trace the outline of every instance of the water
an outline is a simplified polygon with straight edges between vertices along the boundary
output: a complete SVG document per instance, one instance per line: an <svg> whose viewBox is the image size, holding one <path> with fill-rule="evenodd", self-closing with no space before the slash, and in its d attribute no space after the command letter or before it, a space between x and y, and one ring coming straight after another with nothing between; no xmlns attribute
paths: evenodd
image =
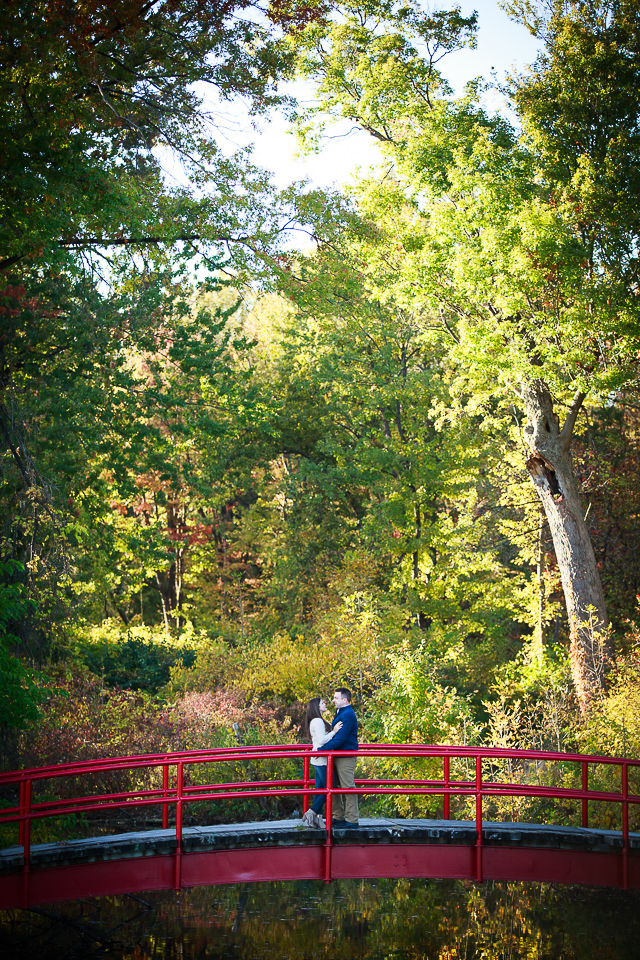
<svg viewBox="0 0 640 960"><path fill-rule="evenodd" d="M179 893L165 891L89 899L0 914L0 956L5 960L83 960L103 957L133 960L365 960L560 960L636 960L640 955L640 892L510 882L476 884L464 881L394 880L332 882L306 881L193 888Z"/></svg>

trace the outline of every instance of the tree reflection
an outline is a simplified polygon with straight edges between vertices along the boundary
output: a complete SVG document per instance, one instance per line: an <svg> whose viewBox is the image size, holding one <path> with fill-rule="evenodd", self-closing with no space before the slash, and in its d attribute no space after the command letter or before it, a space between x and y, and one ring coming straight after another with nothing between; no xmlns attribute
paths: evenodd
<svg viewBox="0 0 640 960"><path fill-rule="evenodd" d="M134 960L223 960L267 960L271 958L297 960L370 960L489 960L635 960L640 939L640 894L601 889L515 883L484 883L412 880L361 881L268 883L196 888L176 893L167 891L90 899L2 914L0 949L9 960L81 960L100 956Z"/></svg>

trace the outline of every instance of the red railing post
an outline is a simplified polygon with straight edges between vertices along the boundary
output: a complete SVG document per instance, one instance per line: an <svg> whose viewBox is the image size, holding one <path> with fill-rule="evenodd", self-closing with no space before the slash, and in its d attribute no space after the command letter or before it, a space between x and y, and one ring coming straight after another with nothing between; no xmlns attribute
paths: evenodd
<svg viewBox="0 0 640 960"><path fill-rule="evenodd" d="M623 890L629 890L629 828L628 805L628 763L622 763L622 821L623 843Z"/></svg>
<svg viewBox="0 0 640 960"><path fill-rule="evenodd" d="M168 796L169 776L169 763L164 763L162 770L162 780L163 798L166 800ZM169 817L169 806L168 802L164 802L162 806L162 829L168 829Z"/></svg>
<svg viewBox="0 0 640 960"><path fill-rule="evenodd" d="M480 883L483 879L483 864L482 860L483 846L482 798L482 756L476 756L476 775L475 779L476 801L476 828L477 832L476 847L476 880Z"/></svg>
<svg viewBox="0 0 640 960"><path fill-rule="evenodd" d="M326 808L326 830L325 853L325 882L331 882L332 840L332 809L333 787L333 756L330 752L327 756L327 785Z"/></svg>
<svg viewBox="0 0 640 960"><path fill-rule="evenodd" d="M26 780L21 780L19 786L19 806L21 818L24 813L25 805L25 798ZM19 825L19 835L18 842L19 846L24 846L24 835L25 821L20 818Z"/></svg>
<svg viewBox="0 0 640 960"><path fill-rule="evenodd" d="M23 879L22 898L23 908L27 908L29 904L30 851L31 841L31 814L32 792L32 783L31 779L27 779L24 783L24 788L21 799L21 814L25 819L21 821L23 825L22 839L23 855Z"/></svg>
<svg viewBox="0 0 640 960"><path fill-rule="evenodd" d="M303 766L303 783L305 790L310 786L310 758L307 752L304 757ZM302 807L303 817L309 808L309 795L304 792L303 797Z"/></svg>
<svg viewBox="0 0 640 960"><path fill-rule="evenodd" d="M582 766L582 789L583 793L587 793L589 780L588 771L588 762L583 761ZM582 827L588 827L588 821L589 817L588 810L588 799L584 798L582 801Z"/></svg>
<svg viewBox="0 0 640 960"><path fill-rule="evenodd" d="M178 761L176 773L176 858L175 881L175 890L181 889L181 868L182 846L183 807L184 766L182 761Z"/></svg>
<svg viewBox="0 0 640 960"><path fill-rule="evenodd" d="M450 785L450 757L448 754L444 756L444 782L447 792ZM450 820L450 796L449 792L444 793L443 807L445 820Z"/></svg>

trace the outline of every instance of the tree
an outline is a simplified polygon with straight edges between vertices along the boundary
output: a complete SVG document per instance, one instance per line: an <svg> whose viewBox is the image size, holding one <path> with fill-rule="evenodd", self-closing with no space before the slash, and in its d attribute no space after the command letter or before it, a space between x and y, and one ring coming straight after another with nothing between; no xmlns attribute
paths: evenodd
<svg viewBox="0 0 640 960"><path fill-rule="evenodd" d="M13 372L12 391L24 417L30 455L54 487L51 507L60 524L57 532L41 518L14 515L9 497L22 498L23 479L15 462L6 472L7 526L3 532L4 549L11 550L10 537L29 535L30 557L46 556L53 540L73 558L73 588L68 574L60 579L69 588L68 603L93 616L115 612L125 623L132 617L131 598L146 591L147 619L153 620L159 605L148 597L156 592L167 628L185 622L188 557L214 537L216 498L223 498L229 486L223 481L232 445L242 427L238 409L251 410L244 359L248 343L237 327L238 297L220 294L221 283L211 282L209 294L193 299L188 285L171 284L165 276L166 293L160 298L155 284L122 292L110 315L100 295L95 298L96 317L91 315L86 288L81 304L68 303L63 318L57 312L52 323L31 309L12 319L14 337L32 342L35 355ZM63 324L67 337L63 348L59 327ZM46 335L51 336L58 349L51 349Z"/></svg>
<svg viewBox="0 0 640 960"><path fill-rule="evenodd" d="M163 354L163 336L177 368L179 349L199 351L201 362L215 364L215 323L188 324L174 315L195 259L215 273L233 253L235 272L261 261L264 249L274 245L289 219L266 174L252 166L244 153L228 158L216 147L215 117L204 111L200 85L208 84L219 100L243 95L255 114L280 100L276 86L288 63L281 36L320 14L313 4L277 4L260 19L244 3L189 0L86 2L25 0L7 5L0 29L0 131L5 145L0 162L0 266L5 278L0 294L0 431L4 442L2 471L5 518L2 540L4 554L27 561L28 585L41 584L39 615L50 624L56 619L48 600L69 588L70 571L99 526L105 535L105 551L127 555L128 536L110 531L103 508L109 499L129 503L135 458L150 455L145 441L162 435L162 416L173 417L173 437L180 431L177 380L154 387L135 376L130 366L136 356ZM161 486L182 490L175 476L189 471L174 458L171 466L160 464ZM178 567L188 524L170 523ZM108 595L128 590L127 579L103 570ZM175 185L162 169L168 155L181 161L182 171ZM170 573L164 593L169 604L181 593ZM148 556L139 563L134 582L148 569ZM196 381L196 362L191 362L190 389ZM200 369L200 387L211 383Z"/></svg>
<svg viewBox="0 0 640 960"><path fill-rule="evenodd" d="M399 184L387 176L382 183L362 183L352 194L361 218L359 231L343 235L338 243L320 244L315 255L290 257L289 269L282 270L280 286L298 309L284 327L282 345L288 380L304 379L327 406L313 420L325 422L331 431L317 446L353 490L359 547L386 569L387 590L423 631L433 624L455 624L459 634L482 632L498 636L510 617L523 617L516 599L511 606L498 585L518 580L521 572L499 563L492 554L491 538L501 539L478 518L477 507L485 495L477 474L498 450L464 401L458 411L447 384L452 371L440 336L441 322L430 323L405 282L407 263L420 240L421 227ZM300 474L309 477L309 465L300 464Z"/></svg>
<svg viewBox="0 0 640 960"><path fill-rule="evenodd" d="M529 75L520 77L512 85L513 99L524 125L526 141L535 155L538 178L544 185L547 205L558 210L565 230L578 243L575 278L562 285L554 278L565 336L578 326L578 350L565 346L560 352L577 390L561 431L552 410L552 391L544 379L530 378L523 388L523 400L528 422L524 432L532 453L527 466L547 513L562 574L568 611L573 624L574 681L584 702L603 680L597 675L613 651L606 635L607 613L599 574L569 456L569 445L578 410L588 395L604 397L637 378L637 290L640 178L637 156L640 145L640 29L634 4L594 0L570 5L555 1L546 5L514 4L511 9L546 46ZM589 639L595 626L596 643Z"/></svg>
<svg viewBox="0 0 640 960"><path fill-rule="evenodd" d="M207 231L195 216L199 206L187 192L166 189L156 147L174 151L190 165L192 176L203 177L213 164L222 191L233 169L215 147L209 127L216 119L206 115L194 85L211 84L221 101L242 94L256 112L276 102L275 84L286 64L270 21L263 26L243 14L245 2L166 0L156 4L140 0L92 0L79 6L66 0L24 0L7 5L0 34L0 50L4 68L0 85L0 126L5 146L1 168L3 216L0 232L0 267L7 269L26 258L59 260L61 250L88 250L112 245L138 248L195 239L203 232L220 242L232 238L219 221ZM287 27L301 15L293 4L287 17L278 18Z"/></svg>
<svg viewBox="0 0 640 960"><path fill-rule="evenodd" d="M352 14L348 27L332 26L319 42L309 27L300 43L301 70L319 77L324 109L353 118L381 140L404 179L406 195L423 225L423 235L399 282L412 287L424 313L440 320L457 362L460 387L484 396L493 393L518 406L524 416L524 435L531 452L527 466L547 515L561 572L571 629L574 680L583 704L605 683L603 666L611 652L604 597L569 451L577 416L588 394L597 403L635 376L637 225L637 168L634 161L638 119L637 19L627 4L585 3L568 6L557 3L546 21L536 16L537 6L522 4L518 7L548 46L530 75L514 80L513 97L525 127L522 137L500 117L489 117L479 106L477 83L457 102L435 95L432 46L420 23L380 8ZM561 430L553 406L566 404L569 412ZM423 44L406 57L407 34Z"/></svg>

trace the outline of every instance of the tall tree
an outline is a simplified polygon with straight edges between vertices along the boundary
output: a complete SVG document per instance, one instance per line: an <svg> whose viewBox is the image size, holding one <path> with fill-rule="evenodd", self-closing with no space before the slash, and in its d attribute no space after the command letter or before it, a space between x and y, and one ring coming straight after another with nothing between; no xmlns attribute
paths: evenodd
<svg viewBox="0 0 640 960"><path fill-rule="evenodd" d="M307 257L292 256L280 279L281 288L296 305L296 313L284 329L282 348L287 358L288 379L305 378L324 399L323 422L331 425L330 435L322 439L321 448L344 474L345 482L361 488L357 541L363 550L388 566L388 590L424 632L431 624L455 623L459 635L483 633L499 635L508 620L522 618L522 608L515 597L511 608L501 587L521 579L517 565L501 564L491 547L492 533L498 541L497 527L490 533L476 511L486 493L479 475L501 448L464 399L457 406L448 386L454 371L442 341L440 321L430 322L406 280L407 262L421 243L422 226L400 185L389 176L380 183L363 183L353 192L361 217L360 228Z"/></svg>
<svg viewBox="0 0 640 960"><path fill-rule="evenodd" d="M579 262L571 257L563 266L573 263L576 274L569 285L551 279L560 297L557 309L565 338L576 328L579 336L578 351L564 346L562 357L569 365L576 392L561 430L553 413L553 390L543 378L531 380L522 387L528 423L524 433L532 453L527 465L547 513L560 565L569 613L574 623L593 623L605 650L592 644L574 627L574 678L584 700L602 675L602 651L608 657L612 651L603 634L607 624L604 595L568 450L577 413L588 395L604 397L637 378L637 283L640 231L640 169L636 160L640 146L640 30L635 3L597 0L568 4L557 0L535 6L516 3L510 9L545 46L530 73L512 81L513 100L524 125L526 141L535 156L537 177L545 184L547 205L557 211L569 236L577 242Z"/></svg>
<svg viewBox="0 0 640 960"><path fill-rule="evenodd" d="M433 63L454 42L442 41L433 23L392 7L350 8L346 21L319 34L317 24L298 39L301 71L317 77L323 99L320 109L353 119L379 139L401 172L425 231L400 282L412 284L425 312L440 319L451 338L452 355L462 362L460 380L482 396L492 392L519 406L529 450L528 469L548 519L561 572L570 625L574 683L583 703L605 684L606 661L611 652L604 595L570 455L570 444L578 415L587 395L596 403L636 376L638 171L636 163L640 90L637 19L631 3L514 4L547 47L530 74L514 80L513 101L526 127L521 137L501 118L487 116L478 104L479 85L472 85L460 101L451 101ZM438 16L456 29L455 44L467 35L451 13ZM553 408L563 404L569 412L561 425Z"/></svg>

